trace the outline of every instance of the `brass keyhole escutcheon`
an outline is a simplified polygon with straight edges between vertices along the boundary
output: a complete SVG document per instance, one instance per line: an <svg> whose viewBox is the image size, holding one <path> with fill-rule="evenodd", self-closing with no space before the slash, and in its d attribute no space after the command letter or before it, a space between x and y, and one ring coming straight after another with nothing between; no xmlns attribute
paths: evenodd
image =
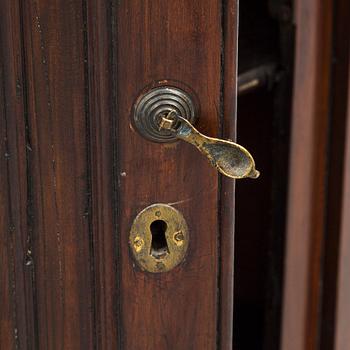
<svg viewBox="0 0 350 350"><path fill-rule="evenodd" d="M178 210L171 206L166 204L153 204L142 210L136 217L132 225L129 238L129 242L132 253L139 267L143 270L153 273L165 272L171 270L183 261L187 251L189 238L188 227L183 216Z"/></svg>

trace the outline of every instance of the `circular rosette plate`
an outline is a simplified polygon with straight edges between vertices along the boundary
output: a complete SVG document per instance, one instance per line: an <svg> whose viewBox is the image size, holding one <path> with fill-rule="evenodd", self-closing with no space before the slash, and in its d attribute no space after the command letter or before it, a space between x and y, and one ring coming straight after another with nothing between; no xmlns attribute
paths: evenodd
<svg viewBox="0 0 350 350"><path fill-rule="evenodd" d="M179 115L188 120L193 124L195 120L196 110L193 100L189 94L181 89L171 86L162 86L153 89L140 96L136 103L133 116L134 124L139 133L150 141L162 143L167 142L172 142L176 140L174 136L170 131L159 128L160 118L171 111L175 111Z"/></svg>

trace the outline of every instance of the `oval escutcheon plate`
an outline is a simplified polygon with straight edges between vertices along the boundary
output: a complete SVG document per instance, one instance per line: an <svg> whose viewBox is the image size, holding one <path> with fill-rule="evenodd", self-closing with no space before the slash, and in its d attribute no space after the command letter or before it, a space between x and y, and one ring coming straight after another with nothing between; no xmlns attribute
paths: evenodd
<svg viewBox="0 0 350 350"><path fill-rule="evenodd" d="M129 238L130 248L137 263L141 269L153 273L165 272L171 270L183 261L188 247L189 238L188 227L183 215L175 208L166 204L153 204L142 210L136 217L132 225Z"/></svg>

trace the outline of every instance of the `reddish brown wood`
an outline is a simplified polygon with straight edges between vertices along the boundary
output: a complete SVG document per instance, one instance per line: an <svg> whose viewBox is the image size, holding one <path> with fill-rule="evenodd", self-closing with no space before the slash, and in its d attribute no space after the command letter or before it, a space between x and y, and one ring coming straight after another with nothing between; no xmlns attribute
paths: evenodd
<svg viewBox="0 0 350 350"><path fill-rule="evenodd" d="M229 350L232 346L233 318L233 271L234 263L233 259L234 255L234 195L235 183L230 179L223 177L221 178L220 199L220 246L221 259L220 262L220 287L219 332L220 348ZM236 104L237 98L237 65L238 35L238 3L234 0L229 0L225 2L223 14L224 25L223 29L224 53L223 89L222 124L222 136L225 138L235 140L236 136L236 114L237 108Z"/></svg>
<svg viewBox="0 0 350 350"><path fill-rule="evenodd" d="M156 145L145 140L130 128L130 115L134 100L146 85L156 85L158 80L170 79L195 91L201 104L201 119L197 128L208 134L234 138L235 124L235 103L237 18L236 1L204 1L196 4L191 1L128 1L115 3L108 0L76 1L59 0L33 1L5 1L1 7L0 40L1 163L0 242L1 314L0 347L6 349L22 348L45 349L145 349L155 347L162 349L197 349L231 348L232 334L233 181L219 180L217 173L195 149L186 144ZM128 238L131 222L139 210L154 202L171 203L184 213L191 230L190 249L185 263L169 273L156 275L139 272L129 255Z"/></svg>
<svg viewBox="0 0 350 350"><path fill-rule="evenodd" d="M121 283L122 345L127 349L166 348L183 349L215 349L218 341L218 304L221 298L233 296L218 295L220 245L219 240L219 228L218 175L192 146L180 142L167 145L161 145L148 142L137 134L130 125L133 103L146 86L156 86L158 81L172 81L189 86L196 92L202 108L198 128L209 135L217 135L220 125L221 49L222 42L221 13L222 9L219 1L194 1L171 2L157 1L147 2L143 1L121 2L117 8L117 58L118 104L117 125L119 144L118 158L120 211L118 220L122 274ZM166 274L146 274L135 267L129 253L128 236L132 222L138 212L148 205L159 202L171 203L184 214L190 229L190 248L185 263ZM230 288L232 275L228 274L222 282ZM230 338L222 342L226 348L231 348ZM227 258L228 265L233 259L225 253L221 258ZM225 314L220 316L221 320L231 318ZM225 238L232 231L224 229ZM224 65L233 64L228 58ZM229 301L221 299L221 306ZM231 110L227 102L225 111ZM230 14L235 15L230 4ZM222 312L231 314L231 309Z"/></svg>
<svg viewBox="0 0 350 350"><path fill-rule="evenodd" d="M85 84L84 15L82 3L62 0L56 1L23 1L24 58L27 77L28 139L30 150L28 156L30 184L32 196L30 207L32 214L32 258L35 272L37 335L38 347L42 349L92 349L94 345L95 329L94 325L95 317L93 297L93 281L92 274L94 267L91 254L90 183L91 175L88 160L88 138L86 127L88 110Z"/></svg>
<svg viewBox="0 0 350 350"><path fill-rule="evenodd" d="M336 303L337 297L338 262L339 260L340 238L343 197L343 179L347 169L344 164L344 160L347 107L348 103L348 93L347 89L348 83L349 61L349 37L343 34L350 31L349 12L350 14L350 2L346 0L334 1L333 30L332 38L333 51L332 74L331 83L331 106L329 114L329 136L328 159L329 168L328 171L326 232L324 246L322 286L322 308L320 311L320 317L322 320L322 327L320 333L320 339L321 349L334 349Z"/></svg>
<svg viewBox="0 0 350 350"><path fill-rule="evenodd" d="M332 1L296 1L296 50L294 84L294 93L291 148L289 198L286 250L283 317L282 350L307 349L317 349L318 341L320 297L321 257L324 231L326 168L327 127L329 105L329 93L332 41L331 43L332 13Z"/></svg>
<svg viewBox="0 0 350 350"><path fill-rule="evenodd" d="M119 252L117 251L115 221L115 206L116 202L114 180L114 169L115 165L114 154L116 139L114 133L114 127L115 115L113 106L112 55L112 45L111 28L112 24L111 13L111 5L109 0L95 0L87 2L87 38L86 47L88 55L86 64L88 69L89 117L91 180L91 202L94 266L95 320L96 347L103 349L116 349L118 345L118 302L118 295L117 256Z"/></svg>
<svg viewBox="0 0 350 350"><path fill-rule="evenodd" d="M335 345L335 350L346 350L349 348L350 340L350 301L349 297L350 293L350 276L349 272L350 264L350 218L349 214L350 202L350 132L350 81L349 79L348 90L348 108L347 119L345 157L344 170L344 182L343 197L341 213L341 223L339 260L338 265L339 270L338 274L336 310Z"/></svg>
<svg viewBox="0 0 350 350"><path fill-rule="evenodd" d="M31 255L31 233L27 223L31 221L27 209L28 191L26 153L28 150L26 146L25 113L25 83L23 74L21 45L22 41L21 27L20 2L15 0L1 2L0 11L0 153L0 277L0 349L31 348L36 348L34 316L34 303L32 283L33 273L33 267Z"/></svg>

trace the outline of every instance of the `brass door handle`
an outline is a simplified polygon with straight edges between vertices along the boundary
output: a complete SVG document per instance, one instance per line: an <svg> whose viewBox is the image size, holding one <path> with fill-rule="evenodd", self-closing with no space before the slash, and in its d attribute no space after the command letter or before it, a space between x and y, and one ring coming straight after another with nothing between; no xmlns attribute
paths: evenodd
<svg viewBox="0 0 350 350"><path fill-rule="evenodd" d="M141 135L151 141L161 143L168 142L172 142L178 139L185 141L195 146L210 162L219 172L226 176L234 179L251 178L257 178L260 172L255 169L255 163L253 158L249 152L242 146L232 141L209 137L200 133L192 124L196 120L197 110L193 96L179 88L171 86L162 86L150 90L140 97L136 102L133 115L134 125Z"/></svg>
<svg viewBox="0 0 350 350"><path fill-rule="evenodd" d="M255 163L253 158L249 152L242 146L232 141L209 137L201 133L187 120L179 115L174 111L170 111L170 112L160 117L159 128L171 131L177 139L180 139L189 143L196 147L210 162L219 172L228 177L238 179L249 177L250 178L258 178L260 173L255 168Z"/></svg>

